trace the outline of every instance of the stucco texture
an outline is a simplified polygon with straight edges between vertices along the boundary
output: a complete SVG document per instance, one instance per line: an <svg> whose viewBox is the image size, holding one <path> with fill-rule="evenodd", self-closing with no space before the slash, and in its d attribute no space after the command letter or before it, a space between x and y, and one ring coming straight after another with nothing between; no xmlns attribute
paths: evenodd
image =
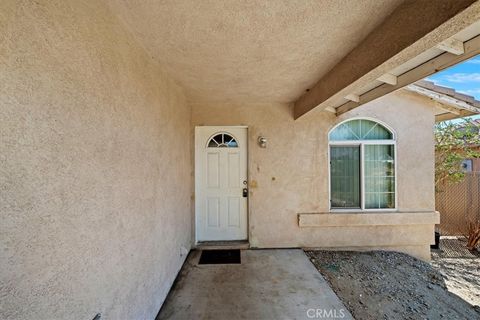
<svg viewBox="0 0 480 320"><path fill-rule="evenodd" d="M1 0L0 6L0 220L0 319L93 319L97 313L102 313L102 319L154 319L183 261L191 243L191 166L190 111L183 92L142 49L100 1L31 1Z"/></svg>
<svg viewBox="0 0 480 320"><path fill-rule="evenodd" d="M2 0L0 4L0 294L0 319L93 319L98 312L105 319L154 319L192 244L194 227L192 210L193 172L193 126L198 125L247 125L249 129L249 240L252 247L385 248L404 251L424 257L433 233L433 223L383 225L299 227L299 214L328 212L328 131L337 123L353 116L368 116L384 121L397 132L398 202L400 212L430 212L434 210L433 163L433 107L427 99L402 91L384 97L337 118L331 113L316 110L294 122L292 105L262 101L290 101L352 48L399 2L390 0L386 6L376 1L343 1L279 2L272 5L271 16L265 17L248 2L232 2L243 14L224 8L222 1L214 3L222 15L213 10L206 16L210 2L159 2L157 16L149 15L148 5L130 2L82 0L52 1ZM340 22L331 12L324 20L317 16L324 4L328 10L341 10L345 2L355 5ZM268 138L267 149L260 148L256 141L259 134ZM349 39L337 37L355 28ZM375 20L367 13L380 10ZM319 33L332 27L333 35ZM163 23L171 27L167 30L157 28ZM239 42L231 41L231 29ZM127 15L137 18L134 26Z"/></svg>
<svg viewBox="0 0 480 320"><path fill-rule="evenodd" d="M289 102L294 101L317 82L319 78L331 69L362 41L366 36L382 23L403 0L275 0L271 1L249 0L174 0L152 1L124 0L105 0L152 56L159 60L177 81L186 88L187 97L191 102L205 101L245 103L272 102Z"/></svg>
<svg viewBox="0 0 480 320"><path fill-rule="evenodd" d="M369 117L383 121L397 133L397 162L398 212L434 212L434 140L433 136L434 116L433 103L423 97L401 90L367 104L337 118L331 113L323 111L314 111L306 117L295 121L292 117L292 106L279 104L226 105L222 104L196 104L192 106L192 125L248 125L249 149L248 163L250 187L249 210L249 237L251 247L307 247L380 249L390 248L411 253L419 257L427 259L426 251L433 236L433 223L418 225L353 226L314 228L299 228L298 213L342 214L329 212L328 161L328 132L336 124L352 117ZM257 136L265 136L268 140L267 149L260 148L257 143Z"/></svg>

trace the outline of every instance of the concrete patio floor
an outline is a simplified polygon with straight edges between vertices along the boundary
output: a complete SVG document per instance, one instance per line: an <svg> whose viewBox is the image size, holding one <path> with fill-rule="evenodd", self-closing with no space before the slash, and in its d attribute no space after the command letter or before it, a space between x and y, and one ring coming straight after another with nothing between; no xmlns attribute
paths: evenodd
<svg viewBox="0 0 480 320"><path fill-rule="evenodd" d="M241 264L207 265L197 265L201 251L193 251L187 259L156 320L167 319L320 319L352 319L351 315L302 250L298 249L273 249L271 250L241 250Z"/></svg>

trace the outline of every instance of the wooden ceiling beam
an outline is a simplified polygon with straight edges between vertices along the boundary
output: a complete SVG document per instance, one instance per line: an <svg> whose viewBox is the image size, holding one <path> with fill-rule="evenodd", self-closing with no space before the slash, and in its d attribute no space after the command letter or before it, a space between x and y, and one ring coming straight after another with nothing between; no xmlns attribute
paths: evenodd
<svg viewBox="0 0 480 320"><path fill-rule="evenodd" d="M480 16L480 4L473 0L458 0L426 1L406 0L395 9L390 15L355 48L294 103L294 115L296 119L313 109L317 107L324 109L335 104L352 92L356 92L364 86L374 81L386 73L412 59L428 49L450 38L460 31L477 21Z"/></svg>
<svg viewBox="0 0 480 320"><path fill-rule="evenodd" d="M453 38L451 38L444 41L436 46L439 49L456 55L460 55L464 53L464 46L463 42Z"/></svg>
<svg viewBox="0 0 480 320"><path fill-rule="evenodd" d="M335 109L338 116L339 115L349 111L363 104L387 94L421 79L423 79L437 72L480 54L480 36L478 36L464 43L465 51L464 55L456 55L446 52L399 76L397 85L393 85L383 84L361 95L361 103L348 102Z"/></svg>
<svg viewBox="0 0 480 320"><path fill-rule="evenodd" d="M379 81L388 84L392 85L396 85L397 83L397 76L393 75L389 73L387 73L376 79Z"/></svg>

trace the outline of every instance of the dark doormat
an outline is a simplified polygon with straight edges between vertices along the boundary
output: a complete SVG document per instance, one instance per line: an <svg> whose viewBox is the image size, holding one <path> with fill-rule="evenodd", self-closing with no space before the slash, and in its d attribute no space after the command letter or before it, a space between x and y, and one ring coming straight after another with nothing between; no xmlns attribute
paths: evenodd
<svg viewBox="0 0 480 320"><path fill-rule="evenodd" d="M240 249L234 249L232 250L203 250L199 262L199 264L241 264Z"/></svg>

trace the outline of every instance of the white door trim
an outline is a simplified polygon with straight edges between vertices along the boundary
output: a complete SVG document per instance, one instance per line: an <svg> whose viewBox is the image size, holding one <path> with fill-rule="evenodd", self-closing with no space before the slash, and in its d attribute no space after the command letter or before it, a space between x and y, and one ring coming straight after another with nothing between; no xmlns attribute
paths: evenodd
<svg viewBox="0 0 480 320"><path fill-rule="evenodd" d="M245 148L240 152L244 152L244 167L245 174L244 179L248 181L248 126L196 126L195 128L194 151L195 149L194 160L195 194L194 198L195 204L195 242L196 244L201 241L210 241L209 239L205 240L205 235L202 236L200 229L202 221L202 215L205 211L204 204L205 206L206 195L200 190L205 190L204 186L202 185L204 182L201 170L205 170L204 165L205 148L208 142L206 136L211 137L216 133L227 133L237 131L238 133L238 129L245 129L243 135L244 135L242 148ZM248 240L248 196L245 200L244 219L245 223L242 229L243 234L241 239L211 239L211 241L234 240ZM232 149L230 148L220 148L223 149Z"/></svg>

